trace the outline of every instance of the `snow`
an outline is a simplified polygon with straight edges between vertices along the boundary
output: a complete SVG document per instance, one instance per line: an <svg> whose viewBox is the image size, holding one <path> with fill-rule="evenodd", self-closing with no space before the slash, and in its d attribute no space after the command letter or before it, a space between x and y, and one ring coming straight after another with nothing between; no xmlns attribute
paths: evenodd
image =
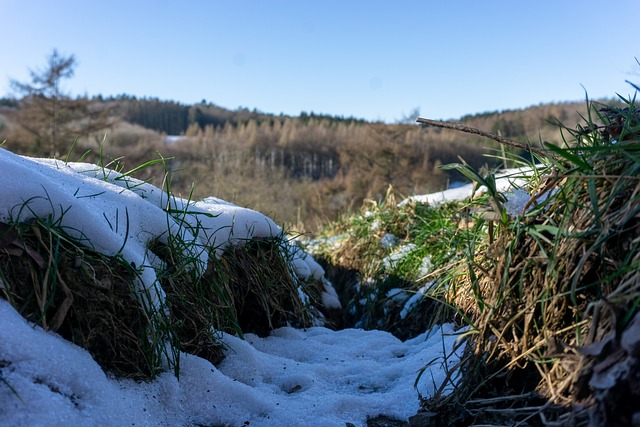
<svg viewBox="0 0 640 427"><path fill-rule="evenodd" d="M387 271L391 271L398 268L399 264L409 255L418 248L415 244L411 243L407 243L397 247L394 251L386 256L382 259L382 263L384 267Z"/></svg>
<svg viewBox="0 0 640 427"><path fill-rule="evenodd" d="M383 248L388 249L395 247L398 243L398 238L392 234L391 233L387 233L381 238L380 243Z"/></svg>
<svg viewBox="0 0 640 427"><path fill-rule="evenodd" d="M431 194L411 196L399 203L399 207L412 201L432 205L437 205L449 201L463 200L472 197L474 194L475 183L470 183ZM526 176L531 174L531 168L525 167L521 168L505 169L496 175L496 190L499 192L506 192L513 188L519 188L526 184L527 181ZM475 192L475 194L480 194L487 191L486 187L481 186Z"/></svg>
<svg viewBox="0 0 640 427"><path fill-rule="evenodd" d="M408 315L422 299L424 295L428 293L429 289L435 286L435 282L432 281L421 287L410 297L403 307L400 313L401 319L405 319Z"/></svg>
<svg viewBox="0 0 640 427"><path fill-rule="evenodd" d="M442 348L453 348L456 335L449 324L404 342L385 332L354 329L335 331L320 327L300 330L287 327L278 329L265 339L246 333L245 340L226 334L222 339L229 348L225 361L217 368L204 359L188 354L181 354L181 372L178 380L170 371L147 383L109 377L85 350L28 323L5 301L0 299L0 358L3 378L15 391L0 383L0 423L4 426L65 426L72 425L95 426L151 426L222 425L239 426L249 421L252 426L338 426L349 422L359 426L366 425L366 418L382 415L405 420L418 411L419 401L413 385L419 371L433 358L443 356ZM441 362L429 367L418 384L418 389L423 396L432 394L434 385L445 381L446 367ZM455 354L446 360L452 367L459 359Z"/></svg>
<svg viewBox="0 0 640 427"><path fill-rule="evenodd" d="M519 189L514 190L505 194L507 199L504 205L508 215L511 217L516 217L522 214L525 210L525 208L529 202L530 198L529 194L525 190Z"/></svg>
<svg viewBox="0 0 640 427"><path fill-rule="evenodd" d="M506 201L504 205L508 215L511 217L517 217L527 213L533 209L536 206L543 203L557 192L557 189L553 189L545 193L530 196L529 193L524 190L516 188L505 193Z"/></svg>
<svg viewBox="0 0 640 427"><path fill-rule="evenodd" d="M180 377L167 371L149 383L114 377L104 372L87 351L26 321L5 301L0 298L0 425L7 426L124 426L175 426L206 425L299 426L366 425L367 418L382 415L405 420L419 409L418 392L427 397L446 379L446 364L456 364L459 354L450 354L457 338L451 325L444 325L403 343L387 332L352 329L333 331L319 326L302 331L285 326L264 339L247 333L243 339L230 335L221 335L228 348L225 359L219 367L191 354L180 354ZM90 164L21 157L0 148L0 170L5 178L0 188L0 221L25 221L38 216L59 224L67 233L106 255L119 255L142 270L138 286L148 291L154 304L161 305L165 297L155 275L161 261L147 248L154 238L166 243L172 234L192 243L185 248L184 258L196 260L191 267L204 272L210 252L218 256L230 245L242 245L248 238L278 236L283 232L271 219L257 212L212 197L197 202L170 196L160 189L122 174ZM319 264L292 242L284 250L298 279L315 278L325 283L322 300L327 307L340 308L338 297ZM441 362L430 364L414 389L414 383L421 369L435 359ZM308 298L301 290L300 299Z"/></svg>

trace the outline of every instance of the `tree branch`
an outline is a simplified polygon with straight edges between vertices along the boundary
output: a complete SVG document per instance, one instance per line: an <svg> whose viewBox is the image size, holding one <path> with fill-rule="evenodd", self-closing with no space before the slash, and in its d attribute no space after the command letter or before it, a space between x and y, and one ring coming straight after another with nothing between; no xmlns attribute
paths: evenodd
<svg viewBox="0 0 640 427"><path fill-rule="evenodd" d="M416 122L423 124L449 129L482 136L493 140L501 144L539 154L544 154L542 149L507 138L460 124L438 121L418 117Z"/></svg>

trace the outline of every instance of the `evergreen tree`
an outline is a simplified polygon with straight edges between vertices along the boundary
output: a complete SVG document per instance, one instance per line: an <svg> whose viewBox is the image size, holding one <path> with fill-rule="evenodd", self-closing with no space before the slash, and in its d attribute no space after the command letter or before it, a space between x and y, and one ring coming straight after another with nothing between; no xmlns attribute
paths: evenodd
<svg viewBox="0 0 640 427"><path fill-rule="evenodd" d="M97 130L106 128L109 124L107 106L103 103L93 103L100 108L91 108L90 100L86 98L72 99L62 88L62 80L72 78L77 64L75 56L62 56L57 50L53 50L52 54L48 56L46 66L40 70L30 70L31 82L10 81L11 87L22 97L19 101L20 107L15 114L16 122L34 136L36 148L42 147L46 155L57 156L63 143L70 145L76 137L87 135Z"/></svg>

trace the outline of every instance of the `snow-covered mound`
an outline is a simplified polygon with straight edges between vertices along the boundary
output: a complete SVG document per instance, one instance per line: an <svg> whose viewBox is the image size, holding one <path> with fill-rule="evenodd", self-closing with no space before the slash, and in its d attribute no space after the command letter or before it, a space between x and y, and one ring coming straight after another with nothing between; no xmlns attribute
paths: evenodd
<svg viewBox="0 0 640 427"><path fill-rule="evenodd" d="M165 298L154 268L158 266L158 258L147 248L154 239L166 244L172 235L184 242L185 257L198 259L197 267L202 273L206 270L210 249L219 255L230 245L241 244L251 238L274 237L282 235L282 229L261 213L214 198L194 202L171 195L152 185L109 169L86 163L71 163L58 160L25 158L0 148L0 170L5 177L4 184L0 186L0 222L10 223L48 217L74 238L108 256L121 255L125 260L141 269L140 278L141 294L149 295L154 305L158 308ZM311 256L292 246L289 255L293 269L299 279L320 278L325 274ZM329 282L325 282L325 300L335 308L335 292Z"/></svg>

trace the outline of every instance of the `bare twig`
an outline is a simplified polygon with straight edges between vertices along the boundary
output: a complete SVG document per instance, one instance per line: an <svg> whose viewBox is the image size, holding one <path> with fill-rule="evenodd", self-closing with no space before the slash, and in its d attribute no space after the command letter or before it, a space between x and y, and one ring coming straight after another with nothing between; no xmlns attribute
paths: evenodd
<svg viewBox="0 0 640 427"><path fill-rule="evenodd" d="M528 151L537 153L538 154L544 154L542 149L507 138L487 132L471 127L460 124L432 120L419 117L416 121L419 123L468 133L482 136L493 140L501 144Z"/></svg>
<svg viewBox="0 0 640 427"><path fill-rule="evenodd" d="M539 397L538 393L532 392L519 395L500 396L500 397L481 399L474 399L467 402L468 405L474 405L487 406L492 404L501 403L507 401L521 400L525 400L530 399L535 397Z"/></svg>

